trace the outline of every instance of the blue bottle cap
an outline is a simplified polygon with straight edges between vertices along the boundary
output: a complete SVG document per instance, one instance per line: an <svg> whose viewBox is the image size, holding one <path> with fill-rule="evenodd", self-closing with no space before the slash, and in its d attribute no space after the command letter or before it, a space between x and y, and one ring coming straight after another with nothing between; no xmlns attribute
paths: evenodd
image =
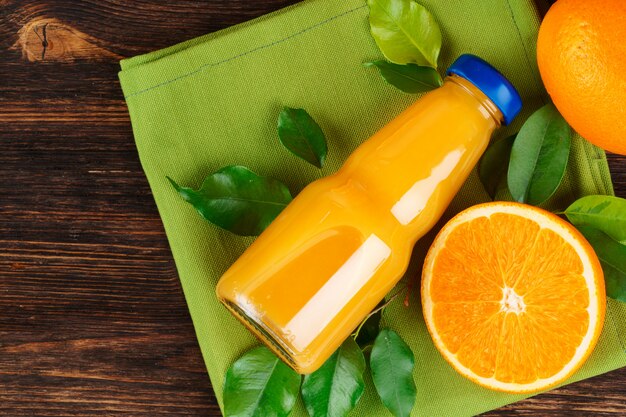
<svg viewBox="0 0 626 417"><path fill-rule="evenodd" d="M453 74L457 75L469 81L485 94L498 108L503 115L505 125L510 124L522 108L522 101L520 96L515 88L498 70L482 59L474 55L469 54L465 54L457 58L453 64L446 70L448 75Z"/></svg>

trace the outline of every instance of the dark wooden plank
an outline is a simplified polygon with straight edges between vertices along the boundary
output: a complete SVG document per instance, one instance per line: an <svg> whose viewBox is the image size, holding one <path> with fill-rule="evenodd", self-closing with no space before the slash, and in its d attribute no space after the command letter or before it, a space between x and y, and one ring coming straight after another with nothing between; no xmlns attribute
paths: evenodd
<svg viewBox="0 0 626 417"><path fill-rule="evenodd" d="M262 15L296 2L292 0L229 0L160 2L155 0L0 0L0 269L0 416L122 415L143 416L163 415L220 416L197 344L163 229L135 150L130 123L116 76L118 59L154 50ZM626 370L620 370L491 412L489 416L520 415L626 415ZM626 197L626 158L609 156L617 194Z"/></svg>
<svg viewBox="0 0 626 417"><path fill-rule="evenodd" d="M616 195L622 197L626 198L626 157L613 154L609 154L607 155Z"/></svg>

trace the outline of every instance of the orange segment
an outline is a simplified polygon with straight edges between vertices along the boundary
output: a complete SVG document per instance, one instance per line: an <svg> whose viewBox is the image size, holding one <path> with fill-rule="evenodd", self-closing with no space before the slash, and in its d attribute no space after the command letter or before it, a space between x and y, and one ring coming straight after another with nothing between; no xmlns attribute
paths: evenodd
<svg viewBox="0 0 626 417"><path fill-rule="evenodd" d="M517 281L524 265L525 261L529 257L533 247L529 242L533 242L539 230L539 226L531 220L518 216L511 216L506 214L496 213L488 218L492 233L491 244L498 246L497 257L503 277L502 278L510 288ZM515 234L508 234L509 229L517 230Z"/></svg>
<svg viewBox="0 0 626 417"><path fill-rule="evenodd" d="M561 383L579 368L594 348L601 331L605 310L604 282L601 267L593 250L580 234L567 222L543 210L517 203L495 202L475 206L459 214L443 228L433 243L424 264L422 282L422 302L426 324L436 346L448 362L462 375L488 388L514 393L538 391Z"/></svg>
<svg viewBox="0 0 626 417"><path fill-rule="evenodd" d="M502 275L496 258L490 248L480 244L481 236L474 232L479 228L489 232L491 227L487 219L477 219L476 227L469 227L469 225L459 225L459 229L450 235L446 247L442 249L445 253L444 255L449 261L445 263L437 263L435 267L439 276L446 277L435 283L432 294L437 301L500 301L500 287L502 283ZM469 288L466 284L465 276L472 276L474 285Z"/></svg>
<svg viewBox="0 0 626 417"><path fill-rule="evenodd" d="M435 318L436 324L440 330L441 337L446 343L452 353L457 353L461 346L468 343L468 336L473 333L479 332L491 316L496 315L500 307L498 303L491 302L469 302L467 303L439 303L434 306L436 310Z"/></svg>
<svg viewBox="0 0 626 417"><path fill-rule="evenodd" d="M567 274L581 274L583 271L583 266L580 258L573 247L560 236L552 230L544 229L538 233L533 246L533 249L525 263L523 271L514 285L517 291L524 293L529 290L529 286L537 286L544 279L548 279L549 277L560 276Z"/></svg>

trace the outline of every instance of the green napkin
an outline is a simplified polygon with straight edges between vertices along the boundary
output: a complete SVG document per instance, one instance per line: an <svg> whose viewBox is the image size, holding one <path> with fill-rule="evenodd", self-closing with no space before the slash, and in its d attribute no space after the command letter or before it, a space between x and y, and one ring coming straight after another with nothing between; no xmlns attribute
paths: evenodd
<svg viewBox="0 0 626 417"><path fill-rule="evenodd" d="M349 154L360 144L418 98L388 86L375 70L362 67L363 62L382 57L368 32L367 9L364 0L310 0L240 25L156 52L122 61L119 76L128 105L139 155L165 227L211 381L221 407L223 376L231 363L259 342L218 303L213 290L220 276L251 242L250 238L240 238L206 223L172 188L164 176L169 175L182 185L198 187L205 176L226 165L240 164L286 183L294 195L309 182L336 171ZM535 44L539 18L532 0L464 0L450 1L420 0L436 17L443 31L442 69L463 52L478 54L500 69L520 91L526 106L514 125L497 133L500 137L518 130L521 122L547 99L535 63ZM418 294L414 291L407 309L398 301L385 314L384 323L399 332L412 348L416 358L415 379L418 391L413 415L442 416L473 415L523 398L486 390L457 375L435 350L422 320ZM279 142L276 131L277 115L283 105L306 108L324 129L329 140L329 157L325 168L320 171L290 154ZM550 204L565 204L586 193L612 194L612 187L604 153L577 137L564 185ZM626 365L626 306L610 300L603 335L592 357L572 380L579 380ZM447 217L468 206L489 200L474 173L449 208ZM372 383L368 380L365 394L352 416L390 416L377 399ZM417 247L406 279L417 280L424 250L430 241L428 236ZM302 403L298 403L291 416L306 416Z"/></svg>

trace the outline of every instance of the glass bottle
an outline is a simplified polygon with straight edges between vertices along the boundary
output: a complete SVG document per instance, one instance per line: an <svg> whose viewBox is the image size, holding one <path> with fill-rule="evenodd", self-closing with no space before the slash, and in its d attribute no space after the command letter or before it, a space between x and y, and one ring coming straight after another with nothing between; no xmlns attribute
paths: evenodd
<svg viewBox="0 0 626 417"><path fill-rule="evenodd" d="M425 95L355 150L338 172L308 185L224 274L217 285L217 296L255 335L298 372L309 373L318 369L394 286L406 270L414 243L433 227L462 185L486 148L493 132L502 124L508 124L521 109L521 99L512 84L488 63L472 55L463 55L449 68L443 85Z"/></svg>

